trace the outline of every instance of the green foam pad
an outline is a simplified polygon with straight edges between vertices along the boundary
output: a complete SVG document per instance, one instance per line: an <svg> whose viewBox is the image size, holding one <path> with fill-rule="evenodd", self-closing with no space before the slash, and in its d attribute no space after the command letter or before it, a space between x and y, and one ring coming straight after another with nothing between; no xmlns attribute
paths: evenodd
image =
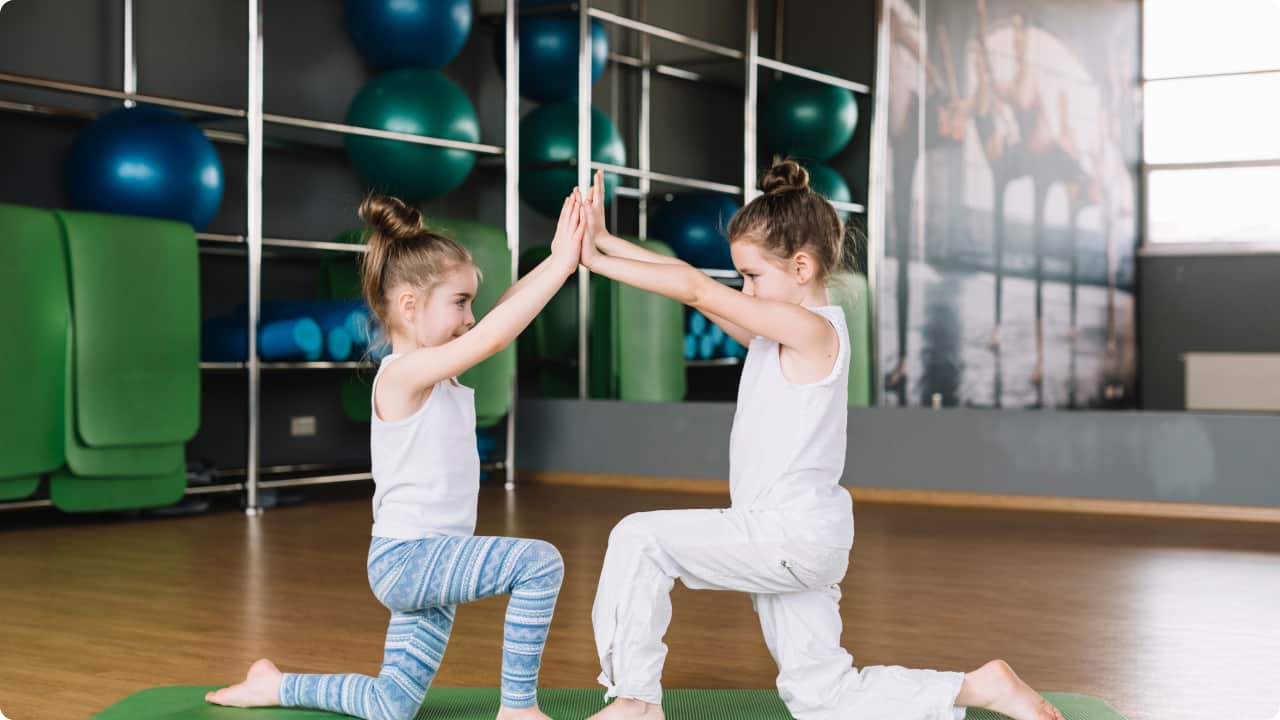
<svg viewBox="0 0 1280 720"><path fill-rule="evenodd" d="M81 477L64 470L55 471L50 477L50 495L54 506L65 512L97 512L136 509L171 505L180 501L184 495L186 484L185 466L181 465L164 474L147 476Z"/></svg>
<svg viewBox="0 0 1280 720"><path fill-rule="evenodd" d="M615 351L614 365L617 379L617 398L624 401L675 402L683 400L686 392L686 369L684 355L684 307L677 301L614 281L612 285L613 299L611 333ZM652 252L674 258L676 253L664 243L633 238L625 238Z"/></svg>
<svg viewBox="0 0 1280 720"><path fill-rule="evenodd" d="M65 385L66 389L62 396L65 406L63 436L66 465L70 472L81 477L107 477L168 474L175 467L185 464L185 447L182 443L94 448L86 446L77 434L74 421L73 399L77 390L74 374L71 370L74 339L69 337L64 347L68 356L63 364L66 374Z"/></svg>
<svg viewBox="0 0 1280 720"><path fill-rule="evenodd" d="M867 406L871 403L870 328L869 297L868 284L865 276L857 273L846 272L833 275L828 287L831 302L842 307L845 314L851 349L848 390L848 403L852 406Z"/></svg>
<svg viewBox="0 0 1280 720"><path fill-rule="evenodd" d="M177 686L145 690L130 696L95 716L92 720L336 720L347 716L309 710L272 708L240 709L209 705L202 698L217 686ZM771 690L666 690L663 699L664 713L669 720L789 720L790 716L776 692ZM417 716L418 720L493 720L499 708L499 690L484 688L433 688ZM557 720L582 720L604 706L603 689L544 689L539 691L539 705L543 712ZM1046 697L1060 709L1067 720L1125 720L1118 712L1099 699L1076 694L1046 693ZM970 710L966 720L995 720L1002 717L991 713Z"/></svg>
<svg viewBox="0 0 1280 720"><path fill-rule="evenodd" d="M196 435L199 419L199 284L197 246L191 226L169 221L114 215L58 211L66 244L71 290L71 311L75 348L75 427L83 443L92 447L183 443Z"/></svg>
<svg viewBox="0 0 1280 720"><path fill-rule="evenodd" d="M16 500L28 498L38 489L40 479L39 475L29 477L12 477L0 478L0 500Z"/></svg>
<svg viewBox="0 0 1280 720"><path fill-rule="evenodd" d="M472 305L474 316L479 320L492 309L498 299L512 284L511 254L504 230L494 226L470 221L432 217L426 223L432 230L452 239L468 249L483 277ZM479 427L490 427L506 415L511 405L516 356L515 346L509 346L463 373L459 379L464 385L474 388L477 423Z"/></svg>
<svg viewBox="0 0 1280 720"><path fill-rule="evenodd" d="M4 402L0 414L0 476L37 475L63 465L63 400L65 349L68 322L67 275L61 230L52 211L0 204L0 323L5 351L0 353L0 396Z"/></svg>

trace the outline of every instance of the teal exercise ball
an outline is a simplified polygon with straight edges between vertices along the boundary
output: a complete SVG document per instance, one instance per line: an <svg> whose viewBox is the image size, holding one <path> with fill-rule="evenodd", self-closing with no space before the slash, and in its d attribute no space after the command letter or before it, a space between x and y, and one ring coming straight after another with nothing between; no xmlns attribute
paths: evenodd
<svg viewBox="0 0 1280 720"><path fill-rule="evenodd" d="M410 67L439 69L450 63L459 53L465 44L472 26L473 14L472 0L346 0L344 4L347 29L354 44L369 64L380 70Z"/></svg>
<svg viewBox="0 0 1280 720"><path fill-rule="evenodd" d="M845 179L836 170L825 164L814 162L804 164L809 174L809 182L810 188L830 201L836 202L849 203L853 202L851 189ZM842 222L847 221L849 215L848 211L836 210Z"/></svg>
<svg viewBox="0 0 1280 720"><path fill-rule="evenodd" d="M771 152L809 160L826 160L844 149L854 134L858 118L857 103L853 91L796 77L786 77L774 83L763 104L760 121L767 148Z"/></svg>
<svg viewBox="0 0 1280 720"><path fill-rule="evenodd" d="M188 223L198 230L204 229L218 211L223 197L223 169L216 150L199 128L169 110L152 106L141 105L107 112L82 130L75 139L65 162L64 181L72 206L83 210L169 219Z"/></svg>
<svg viewBox="0 0 1280 720"><path fill-rule="evenodd" d="M416 69L401 69L382 74L369 81L352 100L345 120L349 125L476 143L480 137L479 121L474 107L462 88L438 72ZM394 195L410 202L426 201L445 195L461 185L475 165L475 154L469 151L348 134L345 143L349 159L373 190Z"/></svg>
<svg viewBox="0 0 1280 720"><path fill-rule="evenodd" d="M578 139L577 104L570 102L557 102L540 106L525 116L520 122L520 196L540 213L549 217L558 218L564 199L577 184L577 168L566 164L578 158ZM605 113L593 107L591 111L592 161L625 166L626 152L621 134ZM615 174L605 173L605 201L610 202L619 180Z"/></svg>

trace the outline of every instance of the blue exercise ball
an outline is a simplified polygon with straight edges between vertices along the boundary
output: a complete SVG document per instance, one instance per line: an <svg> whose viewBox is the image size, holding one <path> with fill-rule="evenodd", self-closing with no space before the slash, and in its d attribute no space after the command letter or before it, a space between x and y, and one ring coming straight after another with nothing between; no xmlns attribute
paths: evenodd
<svg viewBox="0 0 1280 720"><path fill-rule="evenodd" d="M471 0L344 0L347 29L354 44L367 62L376 68L384 70L412 67L416 68L439 69L451 62L461 51L470 33L473 17Z"/></svg>
<svg viewBox="0 0 1280 720"><path fill-rule="evenodd" d="M519 28L519 69L520 92L523 97L536 102L547 102L578 98L578 18L571 15L530 15L521 18ZM593 85L600 78L606 65L609 49L608 35L602 22L594 19L590 22L591 44L591 81ZM505 44L503 35L497 32L495 43L495 58L500 73L505 77Z"/></svg>
<svg viewBox="0 0 1280 720"><path fill-rule="evenodd" d="M658 206L653 213L648 232L650 238L667 242L680 258L698 268L711 269L730 269L734 268L727 238L727 225L740 206L731 196L714 193L677 194L669 201Z"/></svg>
<svg viewBox="0 0 1280 720"><path fill-rule="evenodd" d="M852 203L853 201L851 189L842 175L828 165L816 162L808 162L805 166L809 174L809 182L810 188L832 202ZM850 212L841 210L837 212L842 222L847 222Z"/></svg>
<svg viewBox="0 0 1280 720"><path fill-rule="evenodd" d="M188 223L198 230L203 229L216 214L223 197L223 169L215 148L198 128L172 112L156 107L139 105L133 108L122 108L101 116L81 131L73 143L65 164L65 186L72 205L83 210L169 219Z"/></svg>

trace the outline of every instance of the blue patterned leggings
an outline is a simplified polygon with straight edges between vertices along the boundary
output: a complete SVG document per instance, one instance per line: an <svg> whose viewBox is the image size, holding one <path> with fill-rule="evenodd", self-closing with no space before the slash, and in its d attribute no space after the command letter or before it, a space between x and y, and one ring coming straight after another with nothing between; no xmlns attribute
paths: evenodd
<svg viewBox="0 0 1280 720"><path fill-rule="evenodd" d="M497 537L436 536L418 540L372 539L368 557L368 574L374 594L392 613L379 677L354 674L313 675L285 674L280 689L281 706L327 710L370 720L409 720L417 714L445 651L457 604L510 593L505 622L501 686L502 705L513 708L531 707L536 703L536 685L543 651L564 572L562 557L553 545L542 541Z"/></svg>

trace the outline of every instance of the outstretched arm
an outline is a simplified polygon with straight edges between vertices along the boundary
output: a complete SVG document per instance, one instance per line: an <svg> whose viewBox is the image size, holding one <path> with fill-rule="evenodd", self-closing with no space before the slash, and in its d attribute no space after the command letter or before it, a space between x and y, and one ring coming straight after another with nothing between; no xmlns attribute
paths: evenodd
<svg viewBox="0 0 1280 720"><path fill-rule="evenodd" d="M589 242L584 242L581 262L594 272L638 288L674 299L701 311L709 317L724 319L733 329L731 336L744 344L757 335L772 339L805 355L813 354L824 355L828 353L831 328L827 320L796 304L760 299L724 286L686 263L659 263L602 254Z"/></svg>
<svg viewBox="0 0 1280 720"><path fill-rule="evenodd" d="M602 171L597 171L593 180L593 186L584 198L579 192L578 198L587 208L587 233L584 246L591 244L593 250L598 250L610 256L651 263L656 265L692 267L683 260L650 251L636 244L613 235L606 230L604 214L604 183ZM703 311L705 316L741 345L748 345L753 335L749 330L720 316Z"/></svg>
<svg viewBox="0 0 1280 720"><path fill-rule="evenodd" d="M512 342L528 325L577 267L586 226L583 220L583 210L570 195L565 201L552 245L552 254L512 290L505 302L497 305L468 332L457 338L439 346L416 349L388 367L378 384L394 392L423 393L441 380L453 377L495 354Z"/></svg>

